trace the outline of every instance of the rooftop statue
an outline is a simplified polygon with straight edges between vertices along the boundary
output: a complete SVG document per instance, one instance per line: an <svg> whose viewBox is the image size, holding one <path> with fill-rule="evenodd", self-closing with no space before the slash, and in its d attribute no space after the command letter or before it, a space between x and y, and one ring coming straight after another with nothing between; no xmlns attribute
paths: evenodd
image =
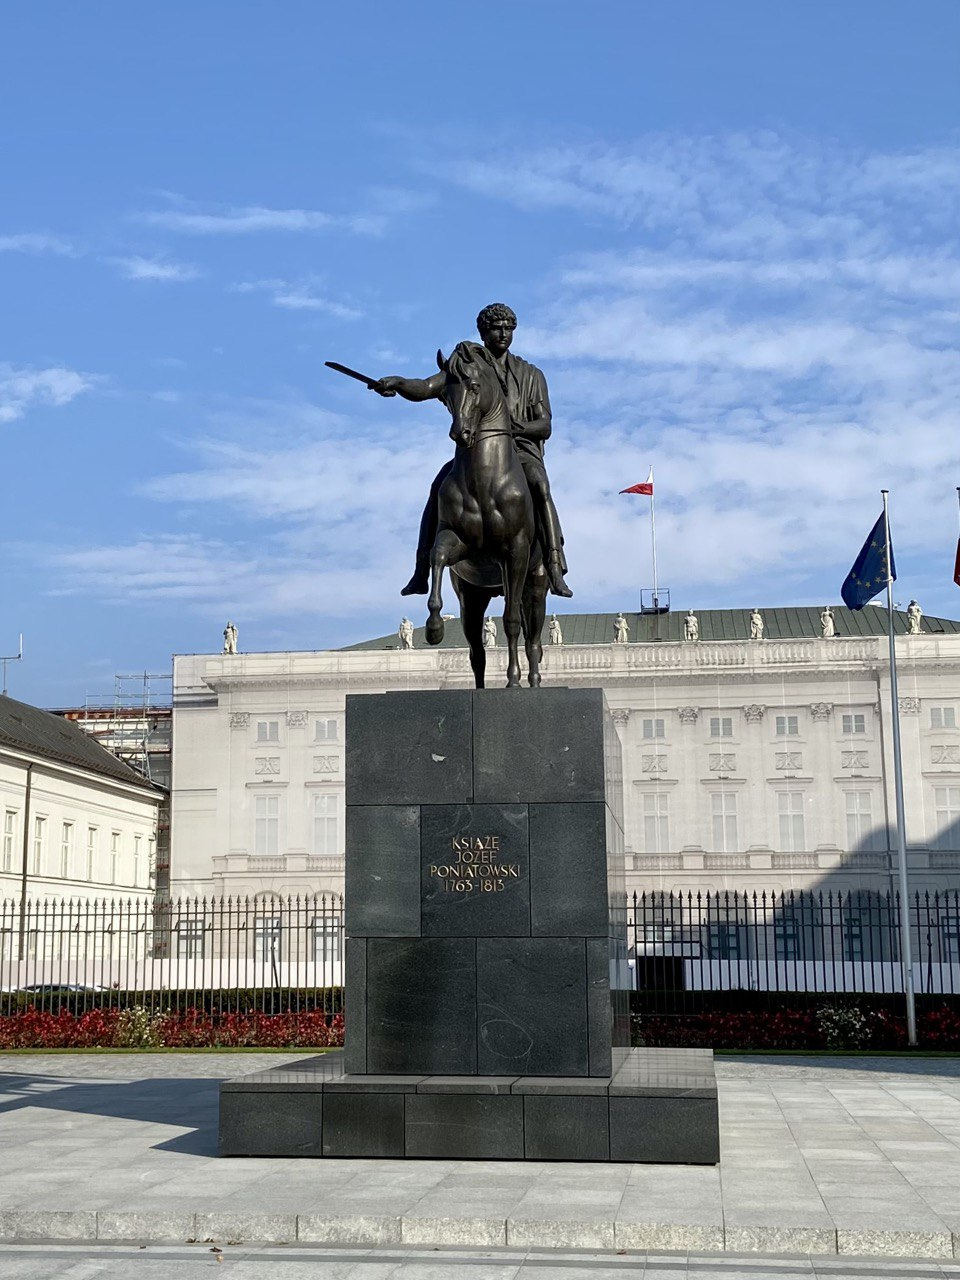
<svg viewBox="0 0 960 1280"><path fill-rule="evenodd" d="M907 611L908 634L915 635L921 634L922 609L915 600L910 600Z"/></svg>
<svg viewBox="0 0 960 1280"><path fill-rule="evenodd" d="M224 630L223 635L224 639L223 654L235 655L238 651L238 629L232 621L228 621Z"/></svg>
<svg viewBox="0 0 960 1280"><path fill-rule="evenodd" d="M331 364L387 398L399 394L412 402L438 398L451 413L455 455L435 477L421 522L415 572L401 594L428 594L427 643L440 644L444 634L441 593L444 570L448 569L461 606L461 619L477 687L484 686L483 619L491 599L504 595L503 627L508 647L507 687L520 685L518 642L522 630L532 687L540 684L541 639L547 591L569 598L562 535L543 459L545 442L551 434L552 420L546 381L539 368L509 353L517 317L504 303L485 306L476 320L482 343L460 342L448 359L437 352L438 372L422 380L389 375L376 381L340 365Z"/></svg>
<svg viewBox="0 0 960 1280"><path fill-rule="evenodd" d="M414 629L412 624L408 618L403 617L398 628L399 649L410 650L414 648Z"/></svg>

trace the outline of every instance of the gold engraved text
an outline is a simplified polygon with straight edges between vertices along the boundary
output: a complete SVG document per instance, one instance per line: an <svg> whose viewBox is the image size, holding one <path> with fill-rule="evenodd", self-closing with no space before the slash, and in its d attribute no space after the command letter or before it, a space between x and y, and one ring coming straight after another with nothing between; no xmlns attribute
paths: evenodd
<svg viewBox="0 0 960 1280"><path fill-rule="evenodd" d="M447 862L429 864L429 875L439 880L445 893L469 894L475 892L489 893L502 892L510 880L519 880L521 873L520 864L504 862L500 836L481 836L466 835L451 837L451 858Z"/></svg>

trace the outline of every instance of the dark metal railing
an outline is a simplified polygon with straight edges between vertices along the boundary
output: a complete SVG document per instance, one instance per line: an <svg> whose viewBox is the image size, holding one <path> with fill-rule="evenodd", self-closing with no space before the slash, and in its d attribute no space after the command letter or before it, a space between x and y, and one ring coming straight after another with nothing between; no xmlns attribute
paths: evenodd
<svg viewBox="0 0 960 1280"><path fill-rule="evenodd" d="M674 894L652 893L634 894L628 903L628 950L639 1007L644 1013L687 1013L719 1006L719 993L753 993L752 1003L782 1003L783 996L816 993L881 996L903 993L903 973L900 959L899 896L891 892L802 892L776 893L727 892ZM960 891L914 894L910 906L914 983L918 995L949 996L960 994Z"/></svg>
<svg viewBox="0 0 960 1280"><path fill-rule="evenodd" d="M305 1011L316 1008L331 1012L339 1008L343 949L343 900L340 894L277 898L184 898L161 902L150 899L4 901L0 903L0 1015L26 1007L87 1009L95 1007L200 1008L215 1010Z"/></svg>
<svg viewBox="0 0 960 1280"><path fill-rule="evenodd" d="M0 1015L33 1006L185 1008L337 1011L343 980L343 898L338 893L302 897L149 899L0 901ZM898 996L903 990L899 940L899 898L892 892L634 894L627 903L627 945L638 1011L650 1014L697 1013L738 1000L773 1007L787 998L832 995ZM914 894L910 906L915 988L919 997L960 995L960 891Z"/></svg>

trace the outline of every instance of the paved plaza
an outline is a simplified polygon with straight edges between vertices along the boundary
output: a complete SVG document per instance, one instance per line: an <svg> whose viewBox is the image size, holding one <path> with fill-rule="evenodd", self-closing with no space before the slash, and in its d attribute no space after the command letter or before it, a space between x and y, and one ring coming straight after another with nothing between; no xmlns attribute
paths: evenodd
<svg viewBox="0 0 960 1280"><path fill-rule="evenodd" d="M422 1161L217 1159L217 1081L307 1055L227 1054L0 1055L0 1277L70 1275L43 1260L84 1248L118 1264L124 1242L143 1243L137 1275L191 1276L202 1265L237 1275L271 1275L260 1265L283 1259L283 1276L298 1276L296 1258L308 1256L311 1276L483 1277L562 1275L765 1276L775 1256L792 1255L769 1274L865 1275L856 1258L910 1259L881 1273L921 1277L960 1274L949 1262L960 1257L960 1059L718 1058L723 1159L720 1167ZM91 1263L79 1276L122 1274ZM433 1250L457 1250L447 1270ZM178 1246L163 1262L161 1245Z"/></svg>

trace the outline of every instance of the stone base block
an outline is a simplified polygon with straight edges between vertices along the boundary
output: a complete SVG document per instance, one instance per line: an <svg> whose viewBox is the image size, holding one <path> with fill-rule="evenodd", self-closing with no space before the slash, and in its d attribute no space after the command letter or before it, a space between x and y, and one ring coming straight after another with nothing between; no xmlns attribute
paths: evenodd
<svg viewBox="0 0 960 1280"><path fill-rule="evenodd" d="M342 1052L336 1051L305 1062L223 1082L220 1097L220 1155L299 1156L337 1158L399 1158L715 1164L720 1160L717 1091L711 1050L646 1049L618 1050L616 1071L609 1077L354 1075L346 1072Z"/></svg>

